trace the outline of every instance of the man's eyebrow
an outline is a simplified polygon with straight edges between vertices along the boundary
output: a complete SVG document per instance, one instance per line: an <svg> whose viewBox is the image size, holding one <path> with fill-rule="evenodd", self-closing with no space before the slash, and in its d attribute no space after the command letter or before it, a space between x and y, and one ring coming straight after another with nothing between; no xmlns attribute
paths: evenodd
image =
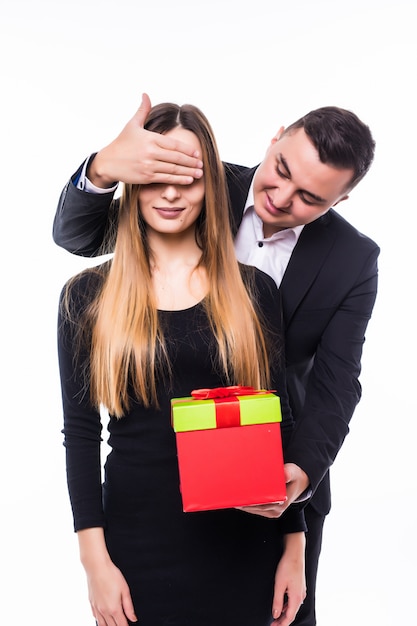
<svg viewBox="0 0 417 626"><path fill-rule="evenodd" d="M291 172L287 162L285 158L282 154L283 153L279 153L279 156L281 163L283 166L285 170L288 177L291 177Z"/></svg>
<svg viewBox="0 0 417 626"><path fill-rule="evenodd" d="M301 191L305 194L309 196L315 201L318 203L323 203L324 205L327 201L323 198L307 190L302 189L304 190L299 190ZM291 178L291 171L287 162L285 158L282 154L283 153L279 153L279 155L280 161L285 171L286 175L290 178Z"/></svg>

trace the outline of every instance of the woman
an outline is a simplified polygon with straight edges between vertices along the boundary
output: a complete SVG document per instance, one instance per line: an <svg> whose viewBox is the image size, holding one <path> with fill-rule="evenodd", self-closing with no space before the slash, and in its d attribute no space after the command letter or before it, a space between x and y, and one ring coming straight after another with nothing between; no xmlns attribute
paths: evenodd
<svg viewBox="0 0 417 626"><path fill-rule="evenodd" d="M182 513L175 440L171 425L170 398L188 396L193 389L237 384L276 389L282 399L284 443L291 431L292 420L286 396L281 338L279 294L271 278L252 268L237 265L228 219L227 198L223 169L210 125L200 110L190 105L161 104L151 110L145 128L191 144L202 156L205 176L188 186L158 184L125 186L121 202L114 258L98 267L86 270L69 281L63 290L59 307L58 344L63 403L68 485L82 562L86 571L93 614L99 626L125 626L138 620L142 626L269 626L273 616L278 624L290 624L304 597L304 519L297 511L287 511L282 519L270 519L235 509L189 513ZM110 453L105 461L105 483L101 486L101 407L108 408Z"/></svg>

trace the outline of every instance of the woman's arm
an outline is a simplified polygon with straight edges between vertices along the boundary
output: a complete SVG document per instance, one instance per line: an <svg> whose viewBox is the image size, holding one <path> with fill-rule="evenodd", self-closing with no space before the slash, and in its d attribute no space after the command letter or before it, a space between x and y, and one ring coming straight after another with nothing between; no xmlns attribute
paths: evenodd
<svg viewBox="0 0 417 626"><path fill-rule="evenodd" d="M283 626L287 626L293 622L298 611L306 596L305 563L305 533L293 533L284 536L284 551L276 571L273 603L272 608L273 624Z"/></svg>
<svg viewBox="0 0 417 626"><path fill-rule="evenodd" d="M66 450L66 463L68 487L74 518L74 528L77 532L81 561L86 571L91 607L98 626L128 626L128 619L136 622L131 596L126 580L110 558L105 542L104 531L105 519L102 502L100 446L102 426L99 411L91 404L88 381L85 370L88 366L89 352L89 341L87 333L80 339L77 330L86 324L83 313L93 297L101 279L95 272L84 272L63 289L60 299L58 321L58 350L64 419L64 443Z"/></svg>
<svg viewBox="0 0 417 626"><path fill-rule="evenodd" d="M78 537L81 561L83 565L87 576L89 599L93 614L98 626L107 626L115 624L119 626L128 626L128 619L133 622L137 621L128 585L123 575L111 560L105 543L104 532L102 528L88 528L77 532Z"/></svg>
<svg viewBox="0 0 417 626"><path fill-rule="evenodd" d="M99 410L91 404L88 380L89 354L89 340L86 334L81 340L79 330L87 326L82 314L90 302L99 283L99 275L94 271L88 271L78 276L62 290L59 305L57 343L62 396L64 445L66 454L66 467L68 488L73 514L75 531L85 528L105 526L105 521L102 504L101 449L101 439L102 427Z"/></svg>

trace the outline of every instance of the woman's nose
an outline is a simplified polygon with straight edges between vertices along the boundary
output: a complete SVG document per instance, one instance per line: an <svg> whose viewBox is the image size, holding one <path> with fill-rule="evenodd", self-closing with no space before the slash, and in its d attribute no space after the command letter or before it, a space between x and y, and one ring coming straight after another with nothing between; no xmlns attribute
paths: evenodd
<svg viewBox="0 0 417 626"><path fill-rule="evenodd" d="M178 185L167 185L163 188L162 193L162 197L166 199L171 202L175 200L180 197L181 193Z"/></svg>

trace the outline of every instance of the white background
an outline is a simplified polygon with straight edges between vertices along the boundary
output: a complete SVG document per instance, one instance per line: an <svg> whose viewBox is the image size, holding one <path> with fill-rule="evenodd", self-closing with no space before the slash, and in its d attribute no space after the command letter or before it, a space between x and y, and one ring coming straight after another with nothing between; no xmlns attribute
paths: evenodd
<svg viewBox="0 0 417 626"><path fill-rule="evenodd" d="M199 105L213 124L223 159L248 165L258 163L275 131L315 107L332 104L352 109L370 125L378 145L372 171L340 208L344 216L381 245L379 294L364 349L362 377L363 397L351 424L351 432L333 468L333 508L327 522L318 585L318 626L417 624L411 610L415 597L415 528L415 446L415 316L413 312L415 273L416 156L416 38L413 0L293 0L258 0L249 6L241 0L156 0L152 2L125 0L0 0L0 141L2 198L0 219L3 260L1 268L1 537L0 555L2 574L1 624L92 625L66 490L61 428L62 416L55 341L57 298L65 280L88 263L59 249L51 240L52 221L61 188L85 156L112 140L138 107L143 90L150 94L153 104L168 100Z"/></svg>

